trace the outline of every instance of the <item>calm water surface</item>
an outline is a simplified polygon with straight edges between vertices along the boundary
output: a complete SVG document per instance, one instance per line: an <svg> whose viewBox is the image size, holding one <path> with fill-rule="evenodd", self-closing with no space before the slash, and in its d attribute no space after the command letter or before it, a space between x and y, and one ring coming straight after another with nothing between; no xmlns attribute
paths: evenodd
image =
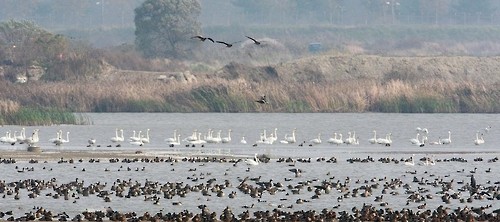
<svg viewBox="0 0 500 222"><path fill-rule="evenodd" d="M88 209L101 209L104 205L120 211L155 212L162 210L166 212L179 211L186 209L198 212L197 205L206 204L213 211L221 212L226 206L231 206L235 212L244 212L243 206L254 204L253 210L271 209L281 206L294 206L290 210L330 208L339 205L339 210L348 210L355 206L359 207L364 203L376 204L373 199L381 193L381 188L375 189L371 197L358 197L339 200L343 193L337 191L322 195L319 199L311 199L314 193L305 189L299 194L292 194L286 187L276 194L264 193L259 201L239 191L236 187L244 177L255 178L260 176L262 182L271 180L295 186L302 181L312 182L310 186L317 185L323 180L344 181L348 176L351 180L350 188L357 188L374 178L399 179L412 185L412 191L420 186L412 182L414 177L431 181L437 180L454 181L454 193L464 186L456 181L470 182L470 170L478 169L475 175L477 181L484 186L493 186L499 179L498 163L486 161L499 155L500 114L379 114L373 113L351 114L278 114L274 113L240 114L199 113L190 114L176 113L171 114L159 113L85 113L92 121L93 125L77 126L72 125L25 127L28 135L36 128L40 129L40 146L44 152L75 151L99 152L103 151L140 150L144 153L165 157L173 155L179 156L223 154L239 158L252 157L255 153L266 154L272 158L271 162L249 167L241 163L234 167L232 163L198 163L180 162L173 165L166 163L109 163L106 159L98 163L79 162L63 164L52 161L45 163L31 164L26 161L19 161L15 164L0 164L0 179L9 182L30 178L45 180L56 178L59 183L66 183L78 179L90 183L98 182L111 184L118 179L138 181L144 184L145 180L162 182L181 182L192 185L205 182L209 179L216 178L218 184L227 180L234 186L225 191L225 197L203 196L198 193L190 193L184 198L177 196L170 200L162 199L159 205L144 201L144 197L128 198L112 197L112 202L106 202L95 196L65 199L56 199L43 195L33 199L27 197L27 192L22 190L19 201L8 196L0 202L1 211L12 210L19 214L30 211L33 206L41 206L74 215ZM223 137L227 136L228 129L232 130L232 141L227 144L208 144L203 147L169 147L164 140L172 136L175 129L185 138L196 130L204 135L209 129L222 132ZM141 147L125 143L120 147L109 147L116 128L123 129L125 138L132 136L132 131L144 131L150 129L150 143ZM411 157L414 153L416 158L431 157L438 161L459 157L465 158L468 162L437 162L432 166L419 165L417 160L414 167L401 164L377 162L380 157L399 159ZM422 147L411 145L409 140L417 135L416 127L427 128L429 141L436 141L440 138L447 138L450 130L452 141L451 145L426 145ZM401 195L386 194L384 198L388 206L396 209L405 207L415 209L423 203L410 202L406 205L408 195L402 187L396 189ZM348 132L355 133L359 140L359 145L332 145L326 142L336 132L347 136ZM426 201L428 209L444 204L437 193L441 188L428 185L419 185L435 197ZM498 201L484 199L465 204L455 199L448 207L493 205L493 209L499 209ZM391 132L393 142L390 147L369 144L367 140L373 136L373 130L377 131L377 137L383 137ZM69 142L59 147L47 141L56 136L57 130L70 131ZM260 144L253 146L265 130L267 134L273 133L277 128L278 141L271 145ZM297 163L293 168L284 163L277 163L276 159L282 157L312 159L311 163ZM286 134L290 136L295 127L297 144L279 144ZM347 158L365 158L369 156L375 159L373 163L347 163ZM0 144L0 148L5 151L24 150L25 146ZM0 130L1 135L8 131L19 131L22 126L2 126ZM316 162L317 157L336 157L337 163ZM485 143L479 146L473 144L477 132L483 135ZM101 147L87 148L88 138L95 138ZM15 167L34 167L34 171L19 173ZM311 140L315 138L321 133L322 143L309 146ZM295 177L290 168L303 169L302 177ZM226 195L232 191L237 192L237 198L231 199ZM297 199L311 200L303 204L296 204ZM239 143L243 135L249 144ZM183 202L180 206L171 204L178 201ZM462 195L466 199L469 195L466 190ZM127 171L120 167L129 167L134 170ZM485 161L473 161L480 156ZM493 169L490 174L484 171L489 168ZM51 193L51 190L44 190L43 194ZM192 178L200 179L193 183Z"/></svg>

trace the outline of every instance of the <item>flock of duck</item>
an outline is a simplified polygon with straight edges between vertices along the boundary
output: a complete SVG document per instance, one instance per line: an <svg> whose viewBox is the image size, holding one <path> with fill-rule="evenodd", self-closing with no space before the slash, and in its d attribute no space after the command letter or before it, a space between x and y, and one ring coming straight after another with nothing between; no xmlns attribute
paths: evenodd
<svg viewBox="0 0 500 222"><path fill-rule="evenodd" d="M50 206L36 206L21 214L14 212L6 206L0 214L0 219L15 220L66 220L159 221L242 221L251 220L284 221L415 221L425 220L468 221L482 220L500 221L500 210L498 203L500 199L500 181L476 180L494 171L498 158L485 159L477 158L470 160L459 158L432 159L432 164L424 164L431 159L427 156L418 159L420 168L406 163L415 162L415 155L407 158L382 157L378 159L369 156L365 158L352 158L342 161L334 157L302 158L285 158L271 159L264 155L256 155L252 158L196 157L144 157L96 159L74 159L42 160L32 159L21 161L10 158L0 158L0 167L3 171L16 170L19 175L47 175L52 179L24 179L0 180L0 198L34 202L38 198L78 205L85 198L94 196L100 199L105 207L99 210L87 210L70 216L67 212L51 211ZM355 163L377 168L376 164L404 164L407 168L398 176L351 175L343 176L341 168ZM465 164L469 161L493 165L482 173L477 168L452 172L448 171L440 175L429 167L437 163L448 164ZM113 209L113 201L140 201L150 209L159 209L151 206L168 205L157 212L118 211ZM75 175L84 170L93 175L107 175L97 182L88 182L78 176L72 180L53 177L62 173ZM171 171L177 178L139 181L132 178L141 174L156 175ZM227 201L240 198L252 200L233 202L241 205L230 204L221 211L213 211L211 203ZM262 174L266 167L260 165L267 165L274 168L276 172L273 176ZM322 165L325 171L316 175L312 173L317 164L334 164ZM119 172L126 172L130 179L119 179L124 175ZM320 208L312 207L315 202L319 203ZM87 164L97 164L96 168Z"/></svg>

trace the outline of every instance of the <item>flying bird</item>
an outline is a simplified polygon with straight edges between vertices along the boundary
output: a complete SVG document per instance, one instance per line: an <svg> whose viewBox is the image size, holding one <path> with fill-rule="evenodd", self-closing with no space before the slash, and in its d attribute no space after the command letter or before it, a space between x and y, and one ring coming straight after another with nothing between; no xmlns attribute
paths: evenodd
<svg viewBox="0 0 500 222"><path fill-rule="evenodd" d="M269 102L267 100L265 95L262 95L260 99L255 101L255 102L263 104L269 104Z"/></svg>
<svg viewBox="0 0 500 222"><path fill-rule="evenodd" d="M259 45L261 44L261 42L256 40L257 39L251 38L253 37L246 36L246 37L254 42L254 44Z"/></svg>
<svg viewBox="0 0 500 222"><path fill-rule="evenodd" d="M236 43L241 42L239 41L231 43L229 43L222 41L216 41L216 43L220 43L225 45L226 47L230 48L231 47Z"/></svg>
<svg viewBox="0 0 500 222"><path fill-rule="evenodd" d="M206 40L208 40L214 43L214 40L212 38L208 37L204 37L200 35L196 35L196 36L191 37L192 39L196 38L203 42Z"/></svg>

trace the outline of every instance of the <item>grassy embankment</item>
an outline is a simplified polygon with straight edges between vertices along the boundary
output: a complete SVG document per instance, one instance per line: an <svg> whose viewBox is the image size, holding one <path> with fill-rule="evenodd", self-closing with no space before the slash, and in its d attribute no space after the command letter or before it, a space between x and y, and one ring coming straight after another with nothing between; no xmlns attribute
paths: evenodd
<svg viewBox="0 0 500 222"><path fill-rule="evenodd" d="M298 65L296 69L302 69L302 76L313 76L312 80L305 78L289 77L287 71L280 71L279 77L261 81L245 76L253 70L241 70L238 77L228 78L215 75L217 67L200 70L191 69L197 77L197 81L191 83L167 82L158 81L154 76L134 80L118 78L104 78L76 80L49 82L30 82L24 85L1 82L0 124L19 124L26 125L41 124L76 123L80 121L72 112L373 112L444 113L467 112L494 113L500 112L500 95L497 81L476 81L470 78L445 78L429 75L425 78L415 78L415 71L410 72L403 66L384 73L378 77L358 75L354 78L345 78L341 80L325 80L324 73L318 73ZM474 54L474 50L482 51L479 55L493 51L498 47L494 42L500 32L499 28L490 27L476 28L420 28L395 30L389 27L369 28L347 28L343 29L326 27L318 34L317 30L309 27L289 28L270 28L262 27L258 28L262 35L278 39L286 32L287 40L282 42L286 52L292 54L287 59L299 57L307 48L307 44L299 44L314 34L327 49L346 50L352 41L365 52L376 52L386 55L406 53L410 55ZM243 51L226 51L213 55L214 48L207 48L198 52L197 58L211 58L217 60L216 64L226 64L231 61L240 62L249 59L241 56ZM252 50L254 60L271 69L277 68L277 60L283 60L281 51L278 59L269 56L263 57ZM253 101L262 94L266 94L272 104L263 106ZM303 39L289 38L293 33L300 33ZM345 45L336 45L333 41L340 41ZM221 28L211 28L208 32L216 31ZM252 32L257 30L244 30L240 33ZM434 42L431 47L425 42ZM133 64L121 60L122 64ZM478 41L468 43L472 38ZM288 59L285 63L295 63ZM43 107L55 107L50 109Z"/></svg>

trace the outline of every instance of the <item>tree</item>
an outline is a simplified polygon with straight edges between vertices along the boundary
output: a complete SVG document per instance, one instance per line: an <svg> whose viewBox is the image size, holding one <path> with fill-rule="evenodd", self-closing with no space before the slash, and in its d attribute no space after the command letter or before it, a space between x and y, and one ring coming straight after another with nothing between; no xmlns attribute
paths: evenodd
<svg viewBox="0 0 500 222"><path fill-rule="evenodd" d="M136 39L136 45L141 52L146 56L151 57L182 58L187 54L185 48L190 42L190 37L200 32L200 25L197 19L201 13L201 7L198 0L146 0L142 5L135 9L135 23L136 29L135 33Z"/></svg>

